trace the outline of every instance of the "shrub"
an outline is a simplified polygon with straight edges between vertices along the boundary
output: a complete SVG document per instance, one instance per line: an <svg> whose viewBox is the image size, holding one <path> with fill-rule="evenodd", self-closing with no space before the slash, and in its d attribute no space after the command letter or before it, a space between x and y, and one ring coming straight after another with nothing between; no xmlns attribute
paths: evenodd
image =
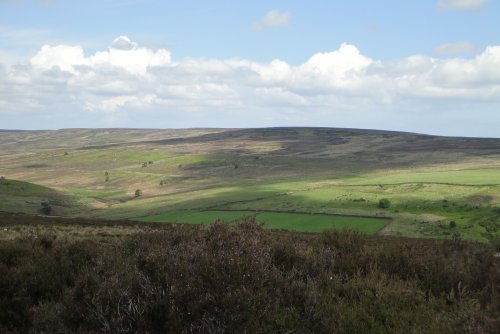
<svg viewBox="0 0 500 334"><path fill-rule="evenodd" d="M500 289L497 283L500 278L500 264L491 245L469 243L458 238L451 240L428 240L369 237L350 231L327 231L318 235L266 231L250 216L233 226L220 221L210 226L162 225L154 232L142 232L114 242L73 241L44 234L22 239L0 241L0 311L0 332L66 333L127 332L151 333L166 332L182 333L195 332L291 333L418 332L454 333L459 332L495 333L500 325Z"/></svg>
<svg viewBox="0 0 500 334"><path fill-rule="evenodd" d="M50 215L52 212L52 208L49 203L50 202L41 202L41 209L40 207L39 212L45 215Z"/></svg>
<svg viewBox="0 0 500 334"><path fill-rule="evenodd" d="M391 204L390 200L386 198L383 198L379 200L379 202L378 207L384 209L389 208Z"/></svg>

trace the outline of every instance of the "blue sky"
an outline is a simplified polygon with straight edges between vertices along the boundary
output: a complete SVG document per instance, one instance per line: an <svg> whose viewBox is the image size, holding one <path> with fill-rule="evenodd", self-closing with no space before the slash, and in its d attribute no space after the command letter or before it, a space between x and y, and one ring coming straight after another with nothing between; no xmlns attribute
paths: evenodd
<svg viewBox="0 0 500 334"><path fill-rule="evenodd" d="M98 1L0 0L0 128L131 127L205 127L317 126L375 128L452 135L500 137L500 0L364 1L147 1L122 0Z"/></svg>

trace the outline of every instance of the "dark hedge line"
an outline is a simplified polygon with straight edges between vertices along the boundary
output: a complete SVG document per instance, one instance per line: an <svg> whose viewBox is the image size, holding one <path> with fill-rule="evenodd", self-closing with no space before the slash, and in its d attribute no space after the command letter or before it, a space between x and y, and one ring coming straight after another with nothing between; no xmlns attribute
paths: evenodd
<svg viewBox="0 0 500 334"><path fill-rule="evenodd" d="M374 333L380 332L495 333L500 327L500 265L493 246L464 242L457 238L451 241L370 238L351 231L341 232L329 231L315 236L265 231L254 222L246 221L233 228L219 222L209 227L173 226L160 231L135 235L123 241L107 244L88 241L63 241L47 235L0 242L0 332L5 333L119 333L128 332L151 333Z"/></svg>

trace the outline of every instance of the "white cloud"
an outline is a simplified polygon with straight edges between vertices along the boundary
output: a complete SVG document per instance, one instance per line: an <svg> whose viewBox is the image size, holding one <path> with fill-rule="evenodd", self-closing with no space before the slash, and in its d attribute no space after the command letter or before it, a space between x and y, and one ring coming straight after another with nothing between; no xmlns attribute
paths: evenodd
<svg viewBox="0 0 500 334"><path fill-rule="evenodd" d="M45 69L50 69L53 67L57 67L64 71L68 71L76 74L75 66L82 65L86 65L90 64L89 60L85 58L84 52L82 46L70 46L62 45L56 46L44 45L41 49L30 61L33 66Z"/></svg>
<svg viewBox="0 0 500 334"><path fill-rule="evenodd" d="M355 46L347 44L342 44L338 50L326 53L318 53L314 55L306 62L298 67L295 72L295 82L302 87L307 82L307 87L319 90L342 89L348 89L355 88L362 83L363 79L366 79L365 71L375 62L371 59L363 56Z"/></svg>
<svg viewBox="0 0 500 334"><path fill-rule="evenodd" d="M134 74L146 74L148 67L159 66L163 66L171 62L171 53L163 49L155 51L137 46L132 43L128 44L127 49L123 44L120 48L116 48L116 43L113 43L108 51L98 52L93 56L90 59L91 64L95 66L110 66L122 68Z"/></svg>
<svg viewBox="0 0 500 334"><path fill-rule="evenodd" d="M96 104L88 102L85 105L85 109L92 111L96 111L113 112L120 108L127 107L132 107L137 109L149 107L156 99L156 97L153 93L148 95L141 96L127 95L123 95L105 99Z"/></svg>
<svg viewBox="0 0 500 334"><path fill-rule="evenodd" d="M292 16L290 12L275 10L271 10L265 14L265 16L258 21L253 23L251 26L253 30L262 30L275 27L283 27L289 25Z"/></svg>
<svg viewBox="0 0 500 334"><path fill-rule="evenodd" d="M469 42L464 41L460 42L450 43L444 44L439 46L434 49L434 53L438 55L447 56L461 55L466 54L470 54L476 52L476 48L474 44L473 44Z"/></svg>
<svg viewBox="0 0 500 334"><path fill-rule="evenodd" d="M74 46L60 45L56 46L44 45L41 49L31 60L31 64L41 69L49 69L53 67L59 67L61 70L76 73L80 71L79 66L104 67L111 67L123 69L133 74L145 74L148 68L154 66L162 66L168 64L171 60L171 55L167 50L161 49L156 51L140 47L135 43L131 42L129 38L125 36L121 36L114 40L107 51L98 52L87 58L81 46Z"/></svg>
<svg viewBox="0 0 500 334"><path fill-rule="evenodd" d="M280 87L264 87L260 88L256 88L255 91L256 98L262 103L269 105L273 105L276 107L289 107L306 106L310 103L307 98L298 94L292 92L284 88Z"/></svg>
<svg viewBox="0 0 500 334"><path fill-rule="evenodd" d="M81 46L59 45L42 47L27 63L14 65L0 64L0 113L5 121L7 115L51 115L72 120L66 126L80 126L79 120L84 117L97 118L111 126L140 126L135 123L121 124L122 120L129 118L143 122L142 126L158 127L157 119L166 119L180 126L215 126L308 125L361 126L370 119L369 127L379 127L390 119L404 121L417 109L431 111L428 117L465 108L477 108L470 117L475 119L479 110L500 110L500 46L490 46L471 59L453 57L438 59L422 55L417 55L389 62L379 61L362 54L354 45L343 44L336 50L314 54L302 64L295 66L278 59L265 64L243 59L185 59L173 61L168 50L145 48L123 36L114 40L107 50L88 55ZM343 124L327 123L326 119L342 120ZM391 118L373 116L391 112ZM138 116L144 114L155 115L147 117Z"/></svg>
<svg viewBox="0 0 500 334"><path fill-rule="evenodd" d="M111 49L114 49L128 51L138 48L138 44L134 42L133 42L126 36L120 36L114 40L113 41L110 46Z"/></svg>
<svg viewBox="0 0 500 334"><path fill-rule="evenodd" d="M444 9L452 9L467 10L480 8L485 4L486 0L438 0L437 4L439 8Z"/></svg>

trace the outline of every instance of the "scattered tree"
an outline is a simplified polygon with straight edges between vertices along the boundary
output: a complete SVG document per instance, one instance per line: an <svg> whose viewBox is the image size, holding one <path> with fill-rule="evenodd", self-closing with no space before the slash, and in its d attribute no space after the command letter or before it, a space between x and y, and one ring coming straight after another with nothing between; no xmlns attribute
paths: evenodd
<svg viewBox="0 0 500 334"><path fill-rule="evenodd" d="M143 169L144 168L148 166L148 163L147 162L143 162L142 165Z"/></svg>
<svg viewBox="0 0 500 334"><path fill-rule="evenodd" d="M108 182L109 180L109 173L107 170L105 173L105 182Z"/></svg>
<svg viewBox="0 0 500 334"><path fill-rule="evenodd" d="M138 197L142 195L142 191L140 189L136 189L135 193L135 197Z"/></svg>
<svg viewBox="0 0 500 334"><path fill-rule="evenodd" d="M389 208L391 204L389 199L383 198L384 199L380 199L379 202L378 207L384 209Z"/></svg>
<svg viewBox="0 0 500 334"><path fill-rule="evenodd" d="M449 225L450 229L454 229L456 227L456 223L453 219L452 221L450 221Z"/></svg>
<svg viewBox="0 0 500 334"><path fill-rule="evenodd" d="M41 213L45 215L50 215L52 211L52 209L49 203L47 202L41 202L41 207L39 211Z"/></svg>

